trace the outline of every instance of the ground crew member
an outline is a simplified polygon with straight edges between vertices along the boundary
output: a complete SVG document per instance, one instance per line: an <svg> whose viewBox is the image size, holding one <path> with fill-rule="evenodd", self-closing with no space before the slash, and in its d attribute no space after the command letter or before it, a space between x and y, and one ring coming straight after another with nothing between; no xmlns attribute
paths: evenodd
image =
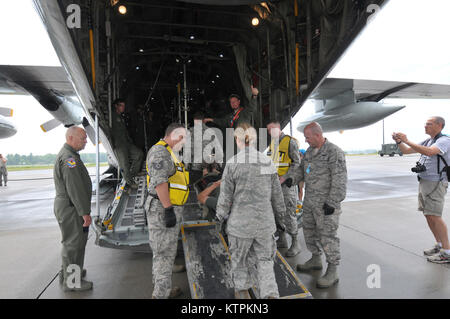
<svg viewBox="0 0 450 319"><path fill-rule="evenodd" d="M232 112L221 118L207 118L203 120L204 123L213 122L220 127L223 131L223 133L227 140L234 139L232 132L228 132L227 128L231 128L235 129L242 123L252 123L253 117L256 113L257 107L257 97L259 93L258 89L252 86L251 87L252 96L248 97L249 103L247 107L241 106L241 99L239 95L235 94L231 94L229 97L229 102L232 109ZM226 161L233 155L237 153L237 147L235 143L233 145L233 149L228 149L224 148L226 152Z"/></svg>
<svg viewBox="0 0 450 319"><path fill-rule="evenodd" d="M402 133L394 133L393 137L403 154L421 153L421 157L418 163L422 165L422 168L417 166L414 172L418 173L419 185L419 210L423 212L429 227L435 238L436 242L435 246L424 251L424 255L429 256L427 260L434 263L450 263L450 245L448 237L448 232L446 224L442 217L443 209L448 186L448 177L444 161L450 165L450 138L441 133L445 125L445 120L441 117L436 116L427 120L425 127L425 133L431 137L419 144L409 141L406 135Z"/></svg>
<svg viewBox="0 0 450 319"><path fill-rule="evenodd" d="M267 123L267 130L272 139L268 154L271 158L277 168L278 174L282 188L286 210L286 215L277 223L284 226L287 233L291 236L292 240L291 246L286 253L286 257L291 257L300 253L300 248L297 237L298 235L298 225L296 216L297 202L297 194L294 180L295 176L295 172L298 168L300 164L300 157L296 140L282 132L279 121L274 120ZM284 231L280 230L280 243L286 242Z"/></svg>
<svg viewBox="0 0 450 319"><path fill-rule="evenodd" d="M7 160L7 159L2 156L2 154L0 154L0 186L3 186L3 182L2 179L4 179L4 183L6 187L7 185L7 179L8 173L6 164Z"/></svg>
<svg viewBox="0 0 450 319"><path fill-rule="evenodd" d="M228 217L226 228L231 256L232 276L235 287L236 299L244 298L249 295L247 291L251 286L249 262L256 259L256 273L261 298L279 298L279 293L274 271L274 260L276 252L276 243L274 235L276 228L274 214L284 215L285 207L281 188L276 169L271 160L265 155L257 151L254 146L257 138L255 129L247 123L242 123L235 131L236 142L240 152L229 160L225 167L221 183L216 215L217 229L221 229L221 224Z"/></svg>
<svg viewBox="0 0 450 319"><path fill-rule="evenodd" d="M256 112L257 106L257 97L259 93L258 89L252 86L251 87L252 95L249 101L248 107L241 107L241 99L239 95L235 94L231 94L229 98L230 105L232 109L232 113L229 114L222 118L205 118L203 121L204 123L212 121L222 128L232 128L236 129L240 123L251 123L253 114L257 113Z"/></svg>
<svg viewBox="0 0 450 319"><path fill-rule="evenodd" d="M64 291L82 291L92 289L94 283L82 279L79 286L67 282L68 277L75 270L67 268L71 265L77 265L82 277L87 273L83 268L86 242L87 244L89 226L91 223L91 218L90 214L91 210L92 184L87 170L80 158L79 151L83 149L87 142L87 135L83 128L72 126L66 131L66 142L57 156L54 168L54 179L56 196L54 203L54 213L62 233L62 269L60 275L60 280L63 284Z"/></svg>
<svg viewBox="0 0 450 319"><path fill-rule="evenodd" d="M203 122L204 116L202 112L198 112L194 114L194 126L189 128L189 133L191 146L190 163L189 167L191 184L192 184L201 179L206 172L208 165L208 159L204 158L204 151L207 146L212 140L212 139L205 138L205 131L209 129ZM221 156L221 150L215 149L215 150L218 155Z"/></svg>
<svg viewBox="0 0 450 319"><path fill-rule="evenodd" d="M145 205L148 224L150 246L153 254L153 264L152 273L154 289L151 297L156 299L174 297L180 294L181 290L177 287L172 288L171 276L177 251L177 246L183 207L189 195L189 176L182 162L178 160L177 152L181 149L185 142L187 131L181 124L173 123L168 126L164 138L157 143L149 150L146 161L148 176L148 197Z"/></svg>
<svg viewBox="0 0 450 319"><path fill-rule="evenodd" d="M300 182L304 181L305 187L305 196L303 204L303 230L307 248L312 254L312 258L305 263L297 265L297 271L322 270L320 243L325 254L328 265L325 275L318 280L317 287L322 288L330 287L339 281L337 270L340 260L340 243L337 233L341 211L341 202L345 199L346 193L347 175L345 155L341 149L324 138L322 130L318 123L313 122L305 127L304 134L306 141L310 146L307 150L298 170L296 181Z"/></svg>
<svg viewBox="0 0 450 319"><path fill-rule="evenodd" d="M112 112L112 132L113 147L116 153L119 164L122 169L124 179L129 186L134 189L138 189L138 185L135 183L134 178L139 172L141 168L144 155L140 149L134 145L132 140L129 135L122 115L125 110L125 102L121 99L116 99L113 103L115 111Z"/></svg>

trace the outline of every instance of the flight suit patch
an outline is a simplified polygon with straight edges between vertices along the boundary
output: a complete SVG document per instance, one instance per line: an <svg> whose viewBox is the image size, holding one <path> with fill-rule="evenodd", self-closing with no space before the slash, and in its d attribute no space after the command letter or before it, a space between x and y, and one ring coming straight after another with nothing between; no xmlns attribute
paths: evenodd
<svg viewBox="0 0 450 319"><path fill-rule="evenodd" d="M70 158L68 158L65 162L65 163L67 166L67 167L71 168L75 168L77 163L76 162L74 158L72 157Z"/></svg>

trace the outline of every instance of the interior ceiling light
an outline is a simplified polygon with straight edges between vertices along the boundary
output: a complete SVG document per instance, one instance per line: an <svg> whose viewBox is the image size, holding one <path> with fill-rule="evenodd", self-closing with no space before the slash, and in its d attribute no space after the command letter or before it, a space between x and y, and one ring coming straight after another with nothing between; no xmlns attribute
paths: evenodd
<svg viewBox="0 0 450 319"><path fill-rule="evenodd" d="M145 51L142 49L143 48L139 49L139 52L143 53Z"/></svg>
<svg viewBox="0 0 450 319"><path fill-rule="evenodd" d="M193 36L192 34L190 37L191 40L194 40L195 38L194 34Z"/></svg>
<svg viewBox="0 0 450 319"><path fill-rule="evenodd" d="M219 55L220 58L223 58L224 56L221 52Z"/></svg>
<svg viewBox="0 0 450 319"><path fill-rule="evenodd" d="M259 19L256 17L254 17L251 22L253 26L258 26L259 24Z"/></svg>
<svg viewBox="0 0 450 319"><path fill-rule="evenodd" d="M127 13L127 10L126 6L122 5L120 5L118 9L119 13L123 15Z"/></svg>

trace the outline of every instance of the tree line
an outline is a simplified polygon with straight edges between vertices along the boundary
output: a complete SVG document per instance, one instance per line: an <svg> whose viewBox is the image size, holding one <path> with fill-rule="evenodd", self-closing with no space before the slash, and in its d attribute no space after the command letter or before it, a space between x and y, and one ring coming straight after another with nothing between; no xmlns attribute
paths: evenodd
<svg viewBox="0 0 450 319"><path fill-rule="evenodd" d="M29 155L9 154L6 157L8 161L7 164L10 165L50 165L54 164L56 160L57 154L35 155L31 153ZM96 153L81 153L81 158L84 163L96 163ZM100 153L100 162L107 162L107 153Z"/></svg>

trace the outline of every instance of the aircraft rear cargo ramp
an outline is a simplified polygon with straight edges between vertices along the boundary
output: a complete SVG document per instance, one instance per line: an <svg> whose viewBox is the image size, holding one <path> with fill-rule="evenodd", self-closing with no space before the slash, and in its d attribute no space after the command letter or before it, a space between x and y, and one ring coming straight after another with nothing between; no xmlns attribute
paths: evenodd
<svg viewBox="0 0 450 319"><path fill-rule="evenodd" d="M231 262L227 244L223 236L215 231L214 223L205 222L207 223L195 223L182 225L181 232L187 272L192 299L234 299L234 287L231 274ZM277 251L274 267L276 279L281 299L293 299L312 298L312 296L304 286L284 258ZM256 284L250 291L251 298L259 298L259 293Z"/></svg>

